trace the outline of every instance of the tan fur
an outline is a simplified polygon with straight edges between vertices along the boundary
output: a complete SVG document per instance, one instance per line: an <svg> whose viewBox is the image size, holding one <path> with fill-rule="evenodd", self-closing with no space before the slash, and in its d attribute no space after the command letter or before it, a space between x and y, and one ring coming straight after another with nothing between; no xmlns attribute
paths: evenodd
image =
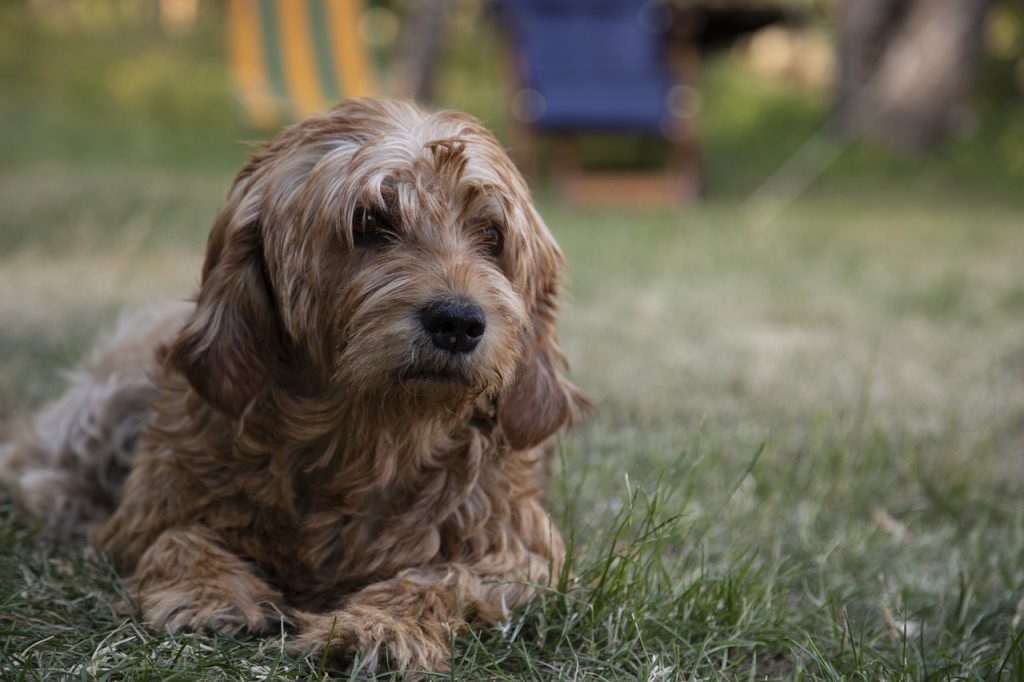
<svg viewBox="0 0 1024 682"><path fill-rule="evenodd" d="M363 668L446 670L451 634L471 622L494 622L556 576L564 557L563 542L542 506L553 436L587 400L560 373L564 365L554 330L562 255L531 203L526 185L492 135L470 116L454 112L427 113L401 102L362 98L288 129L243 166L214 224L195 307L161 312L134 336L120 334L101 351L106 368L80 379L70 393L109 381L131 399L129 408L110 411L87 395L59 400L10 446L2 471L26 508L59 524L101 520L92 536L121 571L145 618L157 628L269 630L284 616L295 625L294 651L329 651L340 661L360 651ZM68 458L62 421L102 421L97 434L114 433L125 419L140 437L123 490L93 485L86 454ZM486 333L474 352L452 357L432 347L418 320L422 307L453 296L474 300L486 316ZM359 206L378 206L394 215L395 242L378 250L353 246L352 217ZM481 247L481 224L499 224L505 235L500 255ZM443 383L415 377L418 371L442 369L459 380ZM127 353L141 340L157 354ZM65 503L39 503L48 492ZM100 500L75 507L75 498Z"/></svg>

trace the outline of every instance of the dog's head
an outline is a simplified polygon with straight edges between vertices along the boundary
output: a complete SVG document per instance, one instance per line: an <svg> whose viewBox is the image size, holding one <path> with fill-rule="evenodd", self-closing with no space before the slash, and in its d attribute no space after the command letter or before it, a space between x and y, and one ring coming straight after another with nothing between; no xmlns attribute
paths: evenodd
<svg viewBox="0 0 1024 682"><path fill-rule="evenodd" d="M501 430L515 448L538 444L564 424L585 398L559 373L563 363L554 328L562 254L532 205L526 184L491 133L472 117L456 112L425 113L409 103L359 98L284 131L241 170L211 232L196 310L167 354L170 367L184 374L195 391L216 409L236 417L272 390L322 400L341 397L374 405L382 412L450 413L481 396L495 397Z"/></svg>

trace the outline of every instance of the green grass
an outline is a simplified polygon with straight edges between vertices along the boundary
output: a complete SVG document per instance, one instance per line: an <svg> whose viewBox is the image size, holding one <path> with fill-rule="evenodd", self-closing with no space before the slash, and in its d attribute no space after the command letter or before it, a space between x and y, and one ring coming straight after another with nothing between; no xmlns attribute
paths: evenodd
<svg viewBox="0 0 1024 682"><path fill-rule="evenodd" d="M821 125L826 98L753 81L736 63L712 64L706 76L705 149L711 194L707 203L677 210L576 210L543 199L541 208L570 260L569 291L560 329L576 381L589 390L597 405L592 417L564 439L549 504L572 545L571 578L499 627L480 629L457 638L454 676L460 679L1017 679L1024 675L1024 246L1020 109L987 112L977 135L925 160L893 159L877 149L823 147L833 160L793 204L746 200ZM172 41L144 22L132 31L115 21L89 29L43 28L7 7L0 23L0 369L0 418L5 424L60 392L60 376L124 308L188 294L197 280L206 230L253 133L237 123L218 61L215 27ZM142 626L104 560L81 543L49 544L23 519L4 506L0 510L0 679L236 679L321 677L320 665L282 655L280 638L168 636ZM473 109L500 128L490 46L458 42L447 57L446 101Z"/></svg>

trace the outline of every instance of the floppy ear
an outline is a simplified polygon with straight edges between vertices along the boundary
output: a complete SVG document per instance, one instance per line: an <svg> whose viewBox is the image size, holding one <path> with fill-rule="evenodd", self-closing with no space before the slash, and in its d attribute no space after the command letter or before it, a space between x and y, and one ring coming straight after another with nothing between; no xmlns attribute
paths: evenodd
<svg viewBox="0 0 1024 682"><path fill-rule="evenodd" d="M256 219L238 225L232 219L233 212L226 206L211 233L195 312L169 348L166 361L169 366L184 374L195 391L217 409L231 416L239 416L268 383L272 369L283 348L283 335L271 291L260 235L260 227Z"/></svg>
<svg viewBox="0 0 1024 682"><path fill-rule="evenodd" d="M527 201L526 207L527 219L533 233L526 247L528 251L527 297L532 300L533 343L532 348L519 368L512 384L499 396L497 412L498 423L507 441L516 449L525 449L538 445L563 427L571 423L575 415L589 410L591 404L586 394L562 376L565 360L558 346L555 325L558 303L560 271L564 264L564 257L538 214Z"/></svg>
<svg viewBox="0 0 1024 682"><path fill-rule="evenodd" d="M512 447L518 450L530 448L540 444L564 426L570 424L576 414L590 410L590 402L585 394L561 375L556 366L562 363L560 355L545 346L537 350L522 366L514 382L499 399L498 422L505 437Z"/></svg>

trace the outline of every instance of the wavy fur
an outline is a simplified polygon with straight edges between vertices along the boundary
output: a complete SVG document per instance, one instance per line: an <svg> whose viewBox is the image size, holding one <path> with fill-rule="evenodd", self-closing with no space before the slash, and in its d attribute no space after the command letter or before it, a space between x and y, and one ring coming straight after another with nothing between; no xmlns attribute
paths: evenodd
<svg viewBox="0 0 1024 682"><path fill-rule="evenodd" d="M493 136L475 119L457 112L427 113L405 102L360 98L286 130L244 165L213 225L196 301L129 319L94 355L67 394L38 415L7 447L0 469L22 506L62 529L91 526L91 537L115 563L148 623L175 631L209 628L267 631L283 616L294 625L293 651L329 651L340 662L360 651L363 669L446 670L451 633L471 622L493 622L555 576L563 560L563 543L542 505L553 436L587 401L565 378L554 326L563 256L532 205L526 185ZM476 351L455 357L433 347L417 320L423 306L455 296L473 300L486 315L486 332ZM358 207L375 207L393 217L389 243L376 249L355 246L352 221ZM505 238L500 255L481 247L479 225L498 225ZM451 381L424 380L424 372L449 376Z"/></svg>

